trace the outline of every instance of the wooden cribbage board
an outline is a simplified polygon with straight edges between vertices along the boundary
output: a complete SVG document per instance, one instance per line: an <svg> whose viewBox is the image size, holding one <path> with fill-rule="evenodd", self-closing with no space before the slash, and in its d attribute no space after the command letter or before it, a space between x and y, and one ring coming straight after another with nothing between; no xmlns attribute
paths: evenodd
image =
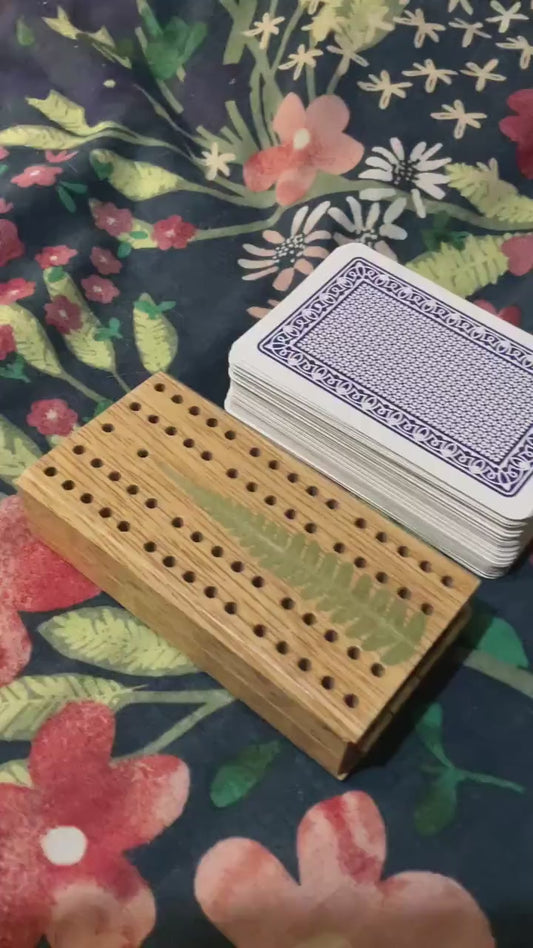
<svg viewBox="0 0 533 948"><path fill-rule="evenodd" d="M464 623L467 601L478 584L474 577L306 465L165 374L152 377L84 427L76 431L22 475L18 483L32 528L53 548L144 622L183 650L196 663L335 775L342 778L350 771Z"/></svg>

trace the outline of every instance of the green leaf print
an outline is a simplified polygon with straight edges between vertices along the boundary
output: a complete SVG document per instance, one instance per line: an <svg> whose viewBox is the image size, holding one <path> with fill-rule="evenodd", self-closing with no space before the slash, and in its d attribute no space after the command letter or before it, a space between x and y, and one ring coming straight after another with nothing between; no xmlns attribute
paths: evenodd
<svg viewBox="0 0 533 948"><path fill-rule="evenodd" d="M304 600L315 600L320 610L330 615L332 623L346 625L346 635L355 638L365 649L379 652L384 663L390 665L402 663L413 656L423 635L427 617L421 612L409 612L405 604L374 582L368 574L360 575L352 564L341 560L335 553L325 553L316 541L306 539L303 534L294 534L279 524L251 511L245 506L225 496L206 489L178 475L164 463L161 468L173 480L205 511L240 542L242 547L263 566L298 590Z"/></svg>
<svg viewBox="0 0 533 948"><path fill-rule="evenodd" d="M14 759L0 764L0 784L6 783L24 787L32 787L32 782L29 773L27 761L23 759Z"/></svg>
<svg viewBox="0 0 533 948"><path fill-rule="evenodd" d="M223 765L216 773L210 788L210 798L215 807L222 808L235 804L249 793L261 780L279 752L282 744L278 741L273 741L268 743L250 746L240 753L232 760Z"/></svg>
<svg viewBox="0 0 533 948"><path fill-rule="evenodd" d="M442 740L442 731L443 717L442 708L439 704L435 703L428 707L424 714L419 720L416 726L417 733L427 749L431 753L442 763L447 765L449 762L444 750Z"/></svg>
<svg viewBox="0 0 533 948"><path fill-rule="evenodd" d="M28 436L4 417L0 415L0 479L13 486L24 470L41 456L41 451Z"/></svg>
<svg viewBox="0 0 533 948"><path fill-rule="evenodd" d="M140 201L182 190L193 191L201 191L202 187L194 184L160 166L144 161L137 161L123 157L115 152L104 149L99 149L91 152L91 161L112 168L107 175L108 182L119 192L132 201Z"/></svg>
<svg viewBox="0 0 533 948"><path fill-rule="evenodd" d="M61 654L70 659L86 662L114 672L132 675L156 677L187 674L197 671L186 656L125 610L118 607L85 607L56 616L42 623L38 628L39 633Z"/></svg>
<svg viewBox="0 0 533 948"><path fill-rule="evenodd" d="M500 179L498 164L495 159L490 159L487 164L479 162L474 167L464 163L450 164L446 169L450 186L456 190L478 210L488 218L499 220L511 225L533 223L533 199L524 195L520 195L518 189L513 185Z"/></svg>
<svg viewBox="0 0 533 948"><path fill-rule="evenodd" d="M64 207L71 213L75 213L77 209L76 205L73 199L66 189L62 185L58 185L56 189L59 198Z"/></svg>
<svg viewBox="0 0 533 948"><path fill-rule="evenodd" d="M33 31L27 23L24 17L19 17L16 24L16 38L19 45L23 47L31 47L35 42L35 35Z"/></svg>
<svg viewBox="0 0 533 948"><path fill-rule="evenodd" d="M63 371L50 340L38 321L31 312L18 304L14 303L9 305L0 305L0 326L10 325L15 337L17 351L25 360L28 364L42 372L55 377L61 377Z"/></svg>
<svg viewBox="0 0 533 948"><path fill-rule="evenodd" d="M477 606L462 636L463 640L478 651L483 652L516 667L529 668L529 661L517 632L511 624L482 607Z"/></svg>
<svg viewBox="0 0 533 948"><path fill-rule="evenodd" d="M457 789L458 779L455 771L451 769L442 772L431 784L423 800L419 803L414 812L415 825L419 833L424 836L430 836L438 833L451 823L455 817L457 805Z"/></svg>
<svg viewBox="0 0 533 948"><path fill-rule="evenodd" d="M468 297L491 283L495 283L508 270L508 259L501 249L502 244L515 234L511 233L497 236L468 236L461 250L449 244L442 245L438 251L425 253L408 263L408 267L420 275L426 277L462 297Z"/></svg>
<svg viewBox="0 0 533 948"><path fill-rule="evenodd" d="M178 348L178 336L176 330L170 322L162 313L148 294L142 294L134 306L133 319L135 341L143 365L151 374L168 369L176 355Z"/></svg>
<svg viewBox="0 0 533 948"><path fill-rule="evenodd" d="M3 740L31 740L45 721L68 703L74 701L97 701L115 709L127 703L132 690L112 680L84 675L66 674L54 675L26 675L0 688L0 733Z"/></svg>
<svg viewBox="0 0 533 948"><path fill-rule="evenodd" d="M115 372L115 354L113 345L109 338L98 338L98 332L103 328L101 323L94 314L72 279L64 270L58 279L56 268L44 269L43 276L51 301L58 296L64 296L71 302L79 307L82 323L81 327L64 334L63 338L66 345L80 361L95 368L110 372Z"/></svg>
<svg viewBox="0 0 533 948"><path fill-rule="evenodd" d="M173 78L179 70L183 68L192 55L204 40L207 34L207 28L205 23L199 22L189 24L179 17L173 16L159 34L150 39L145 48L145 54L149 68L157 79L166 80Z"/></svg>

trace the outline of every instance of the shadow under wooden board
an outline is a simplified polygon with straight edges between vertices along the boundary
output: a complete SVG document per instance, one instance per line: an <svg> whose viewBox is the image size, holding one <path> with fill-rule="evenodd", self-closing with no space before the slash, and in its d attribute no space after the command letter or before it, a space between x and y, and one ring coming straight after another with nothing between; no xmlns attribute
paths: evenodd
<svg viewBox="0 0 533 948"><path fill-rule="evenodd" d="M33 528L50 546L143 621L180 648L200 666L337 777L346 776L463 625L468 611L465 605L479 583L476 578L280 448L163 373L149 379L33 465L17 483Z"/></svg>

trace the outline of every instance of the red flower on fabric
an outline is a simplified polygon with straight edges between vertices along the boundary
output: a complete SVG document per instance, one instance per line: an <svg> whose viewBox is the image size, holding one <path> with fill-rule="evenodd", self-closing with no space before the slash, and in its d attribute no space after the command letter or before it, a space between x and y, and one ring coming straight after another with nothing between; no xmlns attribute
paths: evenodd
<svg viewBox="0 0 533 948"><path fill-rule="evenodd" d="M40 254L36 254L35 259L39 266L44 270L51 267L61 266L69 262L70 259L78 254L78 251L65 245L58 245L56 246L44 247Z"/></svg>
<svg viewBox="0 0 533 948"><path fill-rule="evenodd" d="M343 174L355 167L363 157L364 147L360 142L344 133L350 117L349 111L342 99L335 95L323 95L314 100L307 109L295 93L289 93L281 103L273 120L272 126L282 144L258 152L245 162L243 172L245 184L254 192L266 191L276 182L276 199L281 206L290 205L304 196L312 185L319 170L332 174Z"/></svg>
<svg viewBox="0 0 533 948"><path fill-rule="evenodd" d="M77 304L71 301L65 295L55 296L50 303L45 305L45 320L47 324L54 326L63 334L68 334L73 331L78 330L82 325L81 307Z"/></svg>
<svg viewBox="0 0 533 948"><path fill-rule="evenodd" d="M28 166L22 173L12 178L11 182L22 188L28 188L35 185L44 186L49 186L54 185L58 176L62 174L63 169L58 167L51 167L44 165Z"/></svg>
<svg viewBox="0 0 533 948"><path fill-rule="evenodd" d="M122 263L115 257L113 253L106 249L95 246L92 251L90 257L92 263L99 272L104 275L117 274L122 270Z"/></svg>
<svg viewBox="0 0 533 948"><path fill-rule="evenodd" d="M98 228L104 230L112 236L117 237L132 230L134 220L130 211L126 209L118 209L113 203L100 203L96 202L93 206L92 211L95 223Z"/></svg>
<svg viewBox="0 0 533 948"><path fill-rule="evenodd" d="M514 305L506 307L498 311L496 308L491 302L483 300L474 300L475 305L488 312L515 326L519 327L521 322L521 311L519 307Z"/></svg>
<svg viewBox="0 0 533 948"><path fill-rule="evenodd" d="M182 249L186 247L189 241L193 238L196 233L197 229L194 225L184 220L178 215L174 215L153 225L152 236L161 250L178 249Z"/></svg>
<svg viewBox="0 0 533 948"><path fill-rule="evenodd" d="M500 130L510 139L518 144L517 153L517 164L522 174L529 179L533 178L533 89L524 89L515 92L508 97L507 104L517 115L508 116L501 120L499 124Z"/></svg>
<svg viewBox="0 0 533 948"><path fill-rule="evenodd" d="M0 214L6 214L10 212L13 208L13 203L7 202L4 198L0 198Z"/></svg>
<svg viewBox="0 0 533 948"><path fill-rule="evenodd" d="M0 220L0 266L3 266L12 260L21 257L25 252L25 246L19 239L17 227L11 220Z"/></svg>
<svg viewBox="0 0 533 948"><path fill-rule="evenodd" d="M18 300L26 298L30 296L35 292L36 285L33 281L28 281L22 278L14 278L5 283L0 283L0 305L8 305Z"/></svg>
<svg viewBox="0 0 533 948"><path fill-rule="evenodd" d="M0 930L5 948L34 948L43 934L55 948L87 948L98 945L107 948L137 948L149 934L155 922L155 905L152 893L136 869L123 857L124 852L151 841L181 815L189 793L189 768L178 758L161 755L114 762L110 759L116 727L113 714L105 705L89 702L70 704L44 724L33 741L29 759L29 771L33 788L0 784L0 878Z"/></svg>
<svg viewBox="0 0 533 948"><path fill-rule="evenodd" d="M511 238L503 243L501 248L508 258L509 262L509 269L511 273L517 276L523 276L533 269L533 235L525 235Z"/></svg>
<svg viewBox="0 0 533 948"><path fill-rule="evenodd" d="M0 326L0 361L5 360L7 356L16 350L16 343L12 328L8 325Z"/></svg>
<svg viewBox="0 0 533 948"><path fill-rule="evenodd" d="M63 399L44 399L33 403L26 420L29 425L36 428L44 436L54 435L65 436L69 434L78 420L78 416Z"/></svg>
<svg viewBox="0 0 533 948"><path fill-rule="evenodd" d="M196 898L209 918L237 948L375 948L388 945L401 948L495 948L487 920L474 900L462 887L450 878L428 872L404 872L384 880L381 876L386 854L386 836L383 821L371 798L362 792L351 792L319 803L308 811L298 828L297 847L300 882L296 882L278 860L260 844L249 839L233 838L218 843L201 860L195 879Z"/></svg>
<svg viewBox="0 0 533 948"><path fill-rule="evenodd" d="M119 290L112 281L96 275L81 280L81 284L84 289L85 295L88 300L104 303L110 303L115 297L119 295Z"/></svg>
<svg viewBox="0 0 533 948"><path fill-rule="evenodd" d="M56 153L50 150L46 150L45 153L46 160L50 163L62 163L67 161L75 157L79 153L76 151L69 152L65 151L61 151Z"/></svg>
<svg viewBox="0 0 533 948"><path fill-rule="evenodd" d="M9 150L2 146L0 146L0 160L2 160L9 156Z"/></svg>
<svg viewBox="0 0 533 948"><path fill-rule="evenodd" d="M31 652L31 644L26 629L17 612L42 612L70 607L96 595L99 591L97 587L34 536L29 529L20 498L15 495L5 498L0 504L0 686L12 681L28 662ZM0 921L0 937L4 934ZM3 841L1 828L0 837Z"/></svg>

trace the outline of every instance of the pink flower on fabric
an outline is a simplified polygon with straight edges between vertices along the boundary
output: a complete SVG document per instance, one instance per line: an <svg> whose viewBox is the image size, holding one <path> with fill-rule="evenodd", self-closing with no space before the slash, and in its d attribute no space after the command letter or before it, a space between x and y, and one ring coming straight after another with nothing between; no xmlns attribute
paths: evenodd
<svg viewBox="0 0 533 948"><path fill-rule="evenodd" d="M533 235L525 235L511 238L503 243L501 248L504 254L508 257L509 263L509 269L511 273L517 276L523 276L533 269Z"/></svg>
<svg viewBox="0 0 533 948"><path fill-rule="evenodd" d="M27 423L38 430L44 436L54 435L65 436L69 434L78 420L78 416L63 399L45 399L32 403L30 412L27 417Z"/></svg>
<svg viewBox="0 0 533 948"><path fill-rule="evenodd" d="M174 215L158 222L153 227L152 236L161 250L178 249L182 249L186 247L189 241L193 238L196 233L197 229L194 225L184 220L178 215Z"/></svg>
<svg viewBox="0 0 533 948"><path fill-rule="evenodd" d="M0 214L6 214L10 212L13 208L13 203L7 202L4 198L0 198Z"/></svg>
<svg viewBox="0 0 533 948"><path fill-rule="evenodd" d="M98 228L104 230L112 236L117 237L125 233L129 233L133 227L133 217L130 211L126 209L118 209L113 203L100 203L96 202L93 206L92 211L95 223Z"/></svg>
<svg viewBox="0 0 533 948"><path fill-rule="evenodd" d="M522 174L529 179L533 179L533 89L524 89L515 92L508 97L507 104L517 114L503 118L499 124L500 130L510 139L518 144L517 153L517 164Z"/></svg>
<svg viewBox="0 0 533 948"><path fill-rule="evenodd" d="M51 167L44 165L28 166L22 173L12 178L11 182L17 185L21 188L28 188L36 185L43 186L50 186L56 184L56 178L63 173L63 168Z"/></svg>
<svg viewBox="0 0 533 948"><path fill-rule="evenodd" d="M0 220L0 266L3 266L12 260L23 256L25 252L25 246L19 239L17 227L11 220Z"/></svg>
<svg viewBox="0 0 533 948"><path fill-rule="evenodd" d="M0 784L0 877L0 920L1 944L7 948L34 948L43 934L54 948L138 948L151 931L155 921L155 905L152 893L136 869L124 857L124 852L150 842L181 815L189 793L188 767L178 758L160 755L121 761L110 760L115 733L114 715L106 706L92 702L70 703L43 725L33 741L28 762L32 788Z"/></svg>
<svg viewBox="0 0 533 948"><path fill-rule="evenodd" d="M46 150L45 153L46 160L50 163L62 163L67 161L75 157L79 153L76 151L69 152L65 151L61 151L56 153L50 150Z"/></svg>
<svg viewBox="0 0 533 948"><path fill-rule="evenodd" d="M261 845L249 839L231 838L218 843L201 860L195 879L196 896L205 914L237 948L384 948L495 948L487 920L472 897L451 878L427 872L409 871L383 880L381 876L386 854L385 828L379 812L370 797L360 792L351 792L325 801L311 808L300 823L297 835L299 882L295 881L276 857Z"/></svg>
<svg viewBox="0 0 533 948"><path fill-rule="evenodd" d="M18 300L31 296L35 291L36 285L34 282L28 281L22 278L14 278L5 283L0 283L0 305L9 305Z"/></svg>
<svg viewBox="0 0 533 948"><path fill-rule="evenodd" d="M52 267L65 265L73 257L77 255L78 251L65 245L44 247L41 252L35 256L35 260L43 270Z"/></svg>
<svg viewBox="0 0 533 948"><path fill-rule="evenodd" d="M30 658L31 644L26 629L17 612L42 612L58 609L65 609L94 596L99 592L98 588L34 536L29 529L20 498L14 494L0 502L0 685L8 684L21 672ZM2 919L2 891L5 881L4 877L0 891L0 919ZM0 920L0 935L4 934Z"/></svg>
<svg viewBox="0 0 533 948"><path fill-rule="evenodd" d="M349 111L342 99L335 95L323 95L314 100L307 109L295 93L289 93L279 107L272 124L273 129L280 138L281 144L259 152L245 162L243 170L245 184L254 192L266 191L276 182L276 199L281 206L289 205L302 198L311 187L319 170L332 174L343 174L354 168L363 156L364 148L361 143L344 133L350 117Z"/></svg>
<svg viewBox="0 0 533 948"><path fill-rule="evenodd" d="M60 295L55 297L50 303L45 305L45 322L50 325L54 326L64 335L68 334L81 328L82 324L81 308L78 304L71 301L64 295Z"/></svg>
<svg viewBox="0 0 533 948"><path fill-rule="evenodd" d="M111 251L98 247L94 247L91 253L90 258L92 263L99 272L104 275L118 274L122 268L122 264L114 255Z"/></svg>
<svg viewBox="0 0 533 948"><path fill-rule="evenodd" d="M498 311L494 305L490 302L485 300L474 300L475 305L488 312L515 326L519 327L521 323L521 319L522 315L519 307L514 305L506 307Z"/></svg>
<svg viewBox="0 0 533 948"><path fill-rule="evenodd" d="M119 290L112 281L96 275L93 275L80 281L88 300L104 303L110 302L119 295Z"/></svg>
<svg viewBox="0 0 533 948"><path fill-rule="evenodd" d="M7 356L16 350L16 343L12 328L8 325L0 326L0 361L5 360Z"/></svg>
<svg viewBox="0 0 533 948"><path fill-rule="evenodd" d="M317 245L316 241L330 241L330 234L327 230L318 229L317 225L330 205L330 201L323 201L309 212L309 205L304 205L295 212L292 222L289 235L285 236L275 230L265 230L262 235L266 243L265 247L254 244L246 243L242 247L250 256L238 258L238 265L248 272L243 276L243 280L252 281L270 275L274 276L273 283L274 289L284 292L289 288L297 272L307 276L312 272L316 264L327 257L329 252L328 248Z"/></svg>
<svg viewBox="0 0 533 948"><path fill-rule="evenodd" d="M2 146L0 146L0 160L2 160L8 157L9 155L9 150Z"/></svg>

